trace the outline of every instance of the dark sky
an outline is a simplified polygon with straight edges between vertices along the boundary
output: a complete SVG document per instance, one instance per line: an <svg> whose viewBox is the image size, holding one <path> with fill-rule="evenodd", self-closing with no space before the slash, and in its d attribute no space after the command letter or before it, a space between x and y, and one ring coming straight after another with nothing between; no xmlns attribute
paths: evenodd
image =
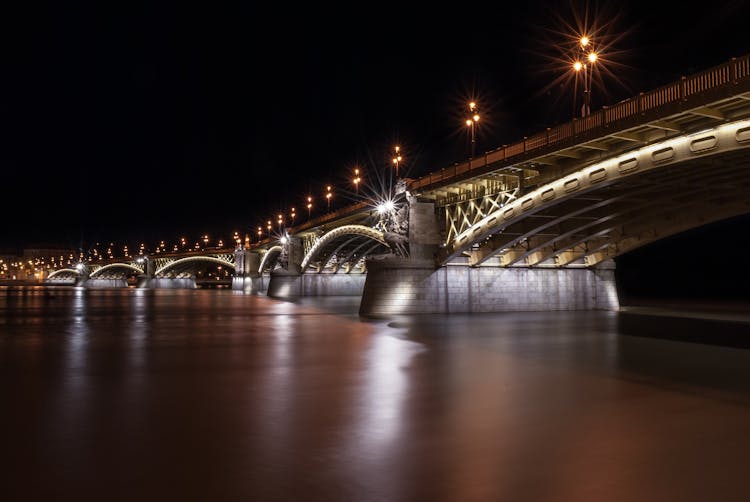
<svg viewBox="0 0 750 502"><path fill-rule="evenodd" d="M427 4L420 8L380 2L356 3L336 9L315 3L301 7L279 2L260 8L256 2L225 4L210 2L157 3L36 4L5 13L3 27L1 192L2 226L0 248L50 242L75 247L99 240L170 241L180 236L219 235L252 231L259 223L295 205L301 213L304 197L311 193L320 209L326 183L336 187L335 204L344 204L343 190L356 163L371 177L387 169L392 145L401 144L406 154L401 174L417 177L468 157L468 133L462 126L467 99L478 98L483 116L476 151L492 149L573 117L573 87L561 77L568 68L554 60L568 54L566 37L583 22L584 2L530 0L522 2ZM750 52L746 26L750 16L750 2L733 0L715 3L639 1L590 3L589 12L610 71L593 90L593 109Z"/></svg>

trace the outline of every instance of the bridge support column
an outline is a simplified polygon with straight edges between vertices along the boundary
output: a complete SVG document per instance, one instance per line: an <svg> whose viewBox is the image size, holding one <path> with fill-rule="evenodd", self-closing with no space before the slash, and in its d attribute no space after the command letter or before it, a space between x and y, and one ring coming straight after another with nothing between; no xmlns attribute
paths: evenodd
<svg viewBox="0 0 750 502"><path fill-rule="evenodd" d="M367 264L368 272L359 313L366 317L380 317L401 314L419 314L522 311L580 310L617 310L619 305L614 275L614 263L610 261L597 268L518 268L453 266L435 267L433 261L389 257L368 259Z"/></svg>
<svg viewBox="0 0 750 502"><path fill-rule="evenodd" d="M148 280L148 288L157 289L195 289L197 288L195 275L190 277L182 277L178 278L164 277L153 277Z"/></svg>
<svg viewBox="0 0 750 502"><path fill-rule="evenodd" d="M276 268L271 274L267 295L270 297L288 299L301 297L342 296L361 296L363 291L366 279L366 275L362 273L316 273L296 274Z"/></svg>
<svg viewBox="0 0 750 502"><path fill-rule="evenodd" d="M136 288L151 288L158 287L153 284L155 266L154 261L148 258L144 258L143 268L145 273L137 276L137 281Z"/></svg>
<svg viewBox="0 0 750 502"><path fill-rule="evenodd" d="M126 288L128 287L126 279L122 278L121 279L111 278L90 278L85 282L85 287L90 289L107 288Z"/></svg>
<svg viewBox="0 0 750 502"><path fill-rule="evenodd" d="M279 260L281 267L271 271L268 285L267 296L277 298L292 298L303 296L302 287L302 277L301 266L304 256L304 252L301 239L297 237L287 234Z"/></svg>
<svg viewBox="0 0 750 502"><path fill-rule="evenodd" d="M79 273L75 280L75 287L87 287L87 283L89 282L90 276L90 272L87 266L82 266L84 267L79 269Z"/></svg>
<svg viewBox="0 0 750 502"><path fill-rule="evenodd" d="M252 252L245 249L238 249L235 253L235 274L232 280L232 289L249 293L256 294L262 290L262 279L259 274L260 256L257 252Z"/></svg>
<svg viewBox="0 0 750 502"><path fill-rule="evenodd" d="M409 195L407 198L409 206L409 228L408 232L409 246L409 254L411 259L422 260L430 260L434 259L440 242L440 235L437 216L435 212L435 207L433 202L419 202L416 197Z"/></svg>

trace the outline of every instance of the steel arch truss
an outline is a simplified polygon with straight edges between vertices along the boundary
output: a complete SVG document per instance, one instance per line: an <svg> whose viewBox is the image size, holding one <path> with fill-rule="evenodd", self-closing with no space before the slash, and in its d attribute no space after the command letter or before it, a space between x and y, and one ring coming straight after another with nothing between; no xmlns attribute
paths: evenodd
<svg viewBox="0 0 750 502"><path fill-rule="evenodd" d="M475 183L465 183L463 188L451 193L446 192L443 196L439 198L436 205L441 209L445 231L445 244L450 243L469 228L475 225L489 214L500 209L517 198L519 192L517 176L500 175L497 179L479 180Z"/></svg>
<svg viewBox="0 0 750 502"><path fill-rule="evenodd" d="M65 268L51 272L46 279L51 279L76 278L81 275L79 271L75 269Z"/></svg>
<svg viewBox="0 0 750 502"><path fill-rule="evenodd" d="M464 260L473 266L483 265L533 267L589 267L659 239L715 221L750 212L750 121L740 121L723 125L711 130L663 141L587 167L530 192L492 213L465 230L443 249L439 260L442 264Z"/></svg>
<svg viewBox="0 0 750 502"><path fill-rule="evenodd" d="M383 253L391 251L386 243L382 232L364 225L344 225L330 231L319 238L306 254L302 262L301 267L303 273L311 267L319 273L326 271L335 273L343 269L347 274L357 269L364 272L364 257L380 249Z"/></svg>
<svg viewBox="0 0 750 502"><path fill-rule="evenodd" d="M226 266L233 270L235 255L231 253L224 254L191 256L179 259L161 258L155 260L156 264L156 269L154 273L155 277L181 277L189 274L195 264L201 262L213 263L217 265Z"/></svg>
<svg viewBox="0 0 750 502"><path fill-rule="evenodd" d="M282 246L277 245L270 248L265 252L260 262L258 273L263 274L266 270L270 271L274 269L278 263L279 258L283 250Z"/></svg>
<svg viewBox="0 0 750 502"><path fill-rule="evenodd" d="M143 267L140 267L131 263L126 263L113 263L102 266L90 274L90 278L120 278L127 275L127 272L135 272L140 274L144 273Z"/></svg>

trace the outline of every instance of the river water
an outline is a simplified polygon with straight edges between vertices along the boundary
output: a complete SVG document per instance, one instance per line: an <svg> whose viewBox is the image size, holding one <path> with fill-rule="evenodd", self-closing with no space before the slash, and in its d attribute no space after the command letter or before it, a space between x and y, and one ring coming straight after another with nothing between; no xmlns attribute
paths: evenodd
<svg viewBox="0 0 750 502"><path fill-rule="evenodd" d="M625 309L621 312L554 312L415 316L374 320L359 319L356 298L322 298L288 302L223 290L87 290L75 288L0 287L0 428L2 432L0 500L396 501L750 501L750 320L746 316L702 315L694 310Z"/></svg>

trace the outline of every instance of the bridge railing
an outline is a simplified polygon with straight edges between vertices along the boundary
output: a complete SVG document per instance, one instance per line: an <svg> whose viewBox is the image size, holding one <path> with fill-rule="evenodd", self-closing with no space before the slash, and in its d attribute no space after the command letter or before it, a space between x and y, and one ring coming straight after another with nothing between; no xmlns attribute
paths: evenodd
<svg viewBox="0 0 750 502"><path fill-rule="evenodd" d="M674 113L675 107L687 102L692 106L699 105L702 99L708 103L717 93L740 84L750 84L750 54L732 60L699 73L684 77L677 81L627 99L609 107L605 107L583 118L577 118L570 122L556 126L512 144L487 152L481 157L430 173L411 182L408 187L413 190L425 187L455 178L498 162L520 159L530 153L542 153L545 149L560 148L580 140L581 136L594 137L598 134L603 135L608 131L623 129L637 125L644 116L654 119L661 115L665 116Z"/></svg>

